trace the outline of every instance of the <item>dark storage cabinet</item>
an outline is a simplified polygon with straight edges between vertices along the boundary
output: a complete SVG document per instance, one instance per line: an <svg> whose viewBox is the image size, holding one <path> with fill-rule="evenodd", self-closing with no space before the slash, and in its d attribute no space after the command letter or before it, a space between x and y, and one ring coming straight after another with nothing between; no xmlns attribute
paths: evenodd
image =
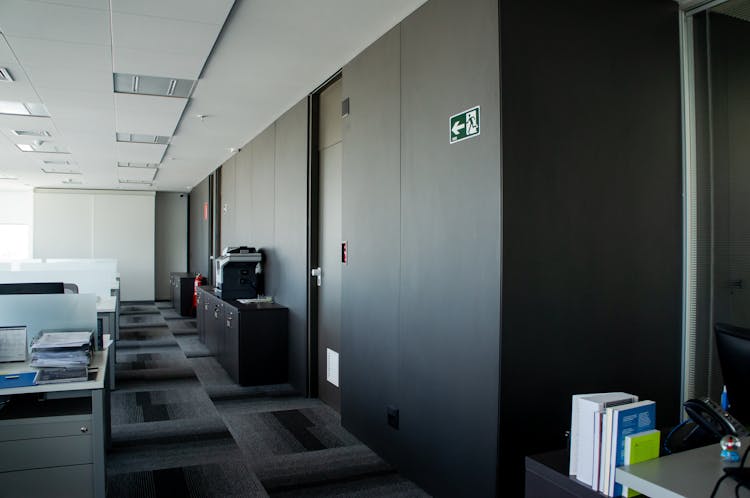
<svg viewBox="0 0 750 498"><path fill-rule="evenodd" d="M173 308L183 316L193 316L192 302L195 274L191 273L177 272L171 272L170 277L171 299Z"/></svg>
<svg viewBox="0 0 750 498"><path fill-rule="evenodd" d="M241 385L260 385L286 383L288 379L288 308L274 303L264 303L242 304L235 300L224 300L215 295L213 288L200 286L198 293L198 318L199 336L209 350L217 359L234 381Z"/></svg>

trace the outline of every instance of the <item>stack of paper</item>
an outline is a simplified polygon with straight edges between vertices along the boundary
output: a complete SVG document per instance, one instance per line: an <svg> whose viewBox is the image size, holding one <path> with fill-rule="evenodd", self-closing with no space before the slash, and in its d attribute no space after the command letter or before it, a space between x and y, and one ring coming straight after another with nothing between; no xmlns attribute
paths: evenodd
<svg viewBox="0 0 750 498"><path fill-rule="evenodd" d="M90 362L93 345L93 334L89 331L83 332L43 332L31 345L31 360L30 365L40 369L35 383L67 382L87 380L87 368Z"/></svg>

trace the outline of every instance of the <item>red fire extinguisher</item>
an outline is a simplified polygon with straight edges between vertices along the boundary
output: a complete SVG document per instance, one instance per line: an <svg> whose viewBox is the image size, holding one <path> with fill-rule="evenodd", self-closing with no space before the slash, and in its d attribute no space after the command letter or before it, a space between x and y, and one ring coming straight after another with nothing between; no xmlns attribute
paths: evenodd
<svg viewBox="0 0 750 498"><path fill-rule="evenodd" d="M197 295L198 287L203 285L206 283L206 279L199 272L194 279L194 292L192 301L192 305L193 311L197 311Z"/></svg>

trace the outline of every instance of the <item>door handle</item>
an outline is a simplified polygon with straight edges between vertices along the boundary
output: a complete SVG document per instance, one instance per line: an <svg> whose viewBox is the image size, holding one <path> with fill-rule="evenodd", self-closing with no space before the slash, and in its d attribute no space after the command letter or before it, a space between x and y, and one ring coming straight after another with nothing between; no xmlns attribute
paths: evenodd
<svg viewBox="0 0 750 498"><path fill-rule="evenodd" d="M318 267L311 270L311 276L316 277L317 277L317 286L320 287L322 282L322 271L321 267Z"/></svg>

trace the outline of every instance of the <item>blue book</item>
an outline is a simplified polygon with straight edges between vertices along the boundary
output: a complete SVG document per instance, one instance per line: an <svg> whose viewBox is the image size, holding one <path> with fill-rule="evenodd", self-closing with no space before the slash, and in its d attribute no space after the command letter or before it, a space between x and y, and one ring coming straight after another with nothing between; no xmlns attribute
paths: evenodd
<svg viewBox="0 0 750 498"><path fill-rule="evenodd" d="M35 381L36 372L32 371L30 372L26 372L10 374L0 374L0 389L22 387L30 386L34 385Z"/></svg>
<svg viewBox="0 0 750 498"><path fill-rule="evenodd" d="M610 496L618 497L623 496L623 486L614 480L615 474L614 469L625 464L625 437L631 435L655 429L655 402L646 400L617 407L613 409L612 428L612 442L610 460L611 470L609 478L609 484Z"/></svg>

